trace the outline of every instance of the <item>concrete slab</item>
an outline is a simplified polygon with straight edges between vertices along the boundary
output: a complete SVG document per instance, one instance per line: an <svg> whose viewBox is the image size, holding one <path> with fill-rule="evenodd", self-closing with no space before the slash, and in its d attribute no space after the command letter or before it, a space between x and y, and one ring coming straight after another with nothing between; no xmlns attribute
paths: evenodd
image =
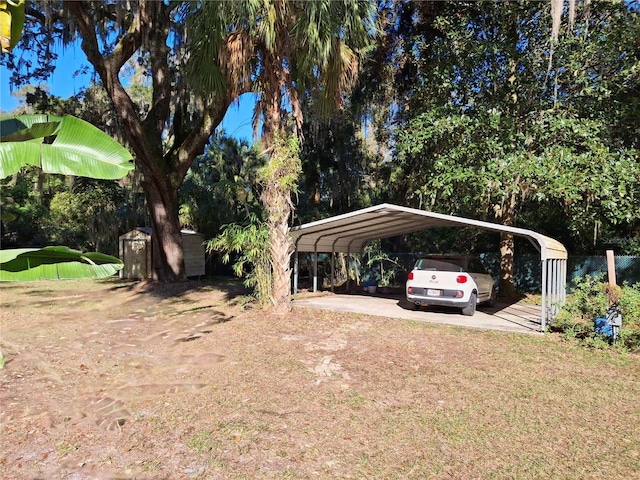
<svg viewBox="0 0 640 480"><path fill-rule="evenodd" d="M339 294L323 293L318 295L298 296L293 300L293 307L329 310L343 312L350 312L394 318L468 327L512 332L540 334L541 318L541 307L533 305L511 304L497 304L492 308L484 308L480 307L472 317L464 316L460 314L458 309L451 309L440 307L428 307L415 311L402 295L368 294Z"/></svg>

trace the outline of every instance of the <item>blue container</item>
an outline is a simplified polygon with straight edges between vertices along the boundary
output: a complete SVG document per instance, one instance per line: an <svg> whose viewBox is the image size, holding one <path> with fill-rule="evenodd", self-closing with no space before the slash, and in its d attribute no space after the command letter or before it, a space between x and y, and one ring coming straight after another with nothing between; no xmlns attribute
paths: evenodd
<svg viewBox="0 0 640 480"><path fill-rule="evenodd" d="M608 337L613 337L613 329L612 325L608 322L606 317L600 317L595 319L594 324L595 332L601 335Z"/></svg>

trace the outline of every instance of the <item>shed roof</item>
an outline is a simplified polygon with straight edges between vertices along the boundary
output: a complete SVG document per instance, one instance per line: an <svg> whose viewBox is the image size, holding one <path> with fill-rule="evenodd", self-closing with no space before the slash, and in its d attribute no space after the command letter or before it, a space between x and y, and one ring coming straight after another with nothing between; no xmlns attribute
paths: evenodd
<svg viewBox="0 0 640 480"><path fill-rule="evenodd" d="M527 238L540 250L541 260L567 258L567 252L564 246L556 240L531 230L521 228L505 226L489 222L442 214L385 203L348 213L294 227L290 231L298 252L346 252L357 253L362 251L368 241L396 236L436 227L474 227L499 232L509 232L515 235Z"/></svg>

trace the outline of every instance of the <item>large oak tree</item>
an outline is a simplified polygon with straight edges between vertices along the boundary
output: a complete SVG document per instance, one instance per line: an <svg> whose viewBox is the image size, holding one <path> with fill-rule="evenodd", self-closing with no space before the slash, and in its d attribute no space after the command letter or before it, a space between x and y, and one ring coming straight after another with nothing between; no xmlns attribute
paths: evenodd
<svg viewBox="0 0 640 480"><path fill-rule="evenodd" d="M46 78L55 64L54 40L70 45L78 41L112 102L116 117L112 120L119 125L144 177L144 190L154 236L154 278L161 281L184 280L185 273L178 212L178 191L193 160L202 153L212 133L221 122L230 104L243 92L238 86L249 86L234 81L232 62L244 60L228 55L233 34L229 29L220 28L208 33L219 38L213 53L219 81L223 87L197 97L191 93L185 75L188 58L184 43L186 19L197 6L188 2L161 2L153 0L141 0L134 2L71 1L63 2L30 3L26 10L26 24L23 38L12 54L2 60L14 70L13 83L26 79L23 75ZM151 102L145 105L139 104L128 93L123 67L132 60L144 67L149 79ZM24 53L29 51L37 55L40 64Z"/></svg>
<svg viewBox="0 0 640 480"><path fill-rule="evenodd" d="M181 2L141 1L118 6L119 11L114 11L113 5L100 2L67 2L66 6L75 19L75 25L82 40L81 45L89 61L95 68L114 105L128 142L144 175L144 188L154 234L154 277L159 280L179 280L185 278L184 262L178 213L178 191L193 160L202 153L212 133L222 120L230 104L239 95L237 89L228 87L195 107L181 76L183 53L178 46L174 49L169 48L170 36L181 36L180 22L188 12ZM135 54L147 64L152 86L152 100L147 112L140 112L126 91L120 76L121 69ZM106 24L109 35L101 35ZM223 35L220 30L211 35ZM226 45L221 41L221 50Z"/></svg>
<svg viewBox="0 0 640 480"><path fill-rule="evenodd" d="M224 2L162 2L142 0L135 2L73 1L49 5L47 10L28 9L28 17L42 21L37 25L57 28L67 44L80 37L82 48L113 103L126 138L144 175L144 188L154 233L154 276L160 280L180 280L185 276L178 215L178 191L193 160L202 153L211 134L221 121L229 105L243 93L253 91L260 94L255 119L263 125L262 143L268 159L283 158L277 151L275 138L288 136L287 124L297 132L302 125L302 102L313 102L314 114L319 115L342 103L347 88L357 74L361 50L372 31L373 14L370 2L359 0L335 2L329 0L302 2L279 0ZM290 196L296 184L282 180L297 172L273 168L274 178L265 178L264 192L276 192L263 198L271 231L274 276L279 304L288 305L289 288L288 267L291 246L287 239L288 223L293 207ZM121 76L123 65L134 58L146 67L151 80L152 100L146 109L137 105L128 94ZM27 36L35 46L35 35Z"/></svg>

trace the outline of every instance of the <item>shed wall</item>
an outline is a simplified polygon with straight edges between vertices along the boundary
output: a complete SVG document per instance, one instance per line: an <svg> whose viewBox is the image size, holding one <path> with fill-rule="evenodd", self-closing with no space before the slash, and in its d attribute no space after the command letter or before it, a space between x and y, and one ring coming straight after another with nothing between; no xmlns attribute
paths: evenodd
<svg viewBox="0 0 640 480"><path fill-rule="evenodd" d="M204 238L202 234L194 233L183 233L182 237L186 275L189 277L200 276L205 275L205 248L203 244Z"/></svg>
<svg viewBox="0 0 640 480"><path fill-rule="evenodd" d="M125 266L120 272L120 278L131 279L142 279L151 278L153 274L152 243L152 234L147 233L150 229L136 229L119 236L119 255ZM186 276L192 277L205 275L205 257L204 236L198 233L184 230L182 234L182 238Z"/></svg>

